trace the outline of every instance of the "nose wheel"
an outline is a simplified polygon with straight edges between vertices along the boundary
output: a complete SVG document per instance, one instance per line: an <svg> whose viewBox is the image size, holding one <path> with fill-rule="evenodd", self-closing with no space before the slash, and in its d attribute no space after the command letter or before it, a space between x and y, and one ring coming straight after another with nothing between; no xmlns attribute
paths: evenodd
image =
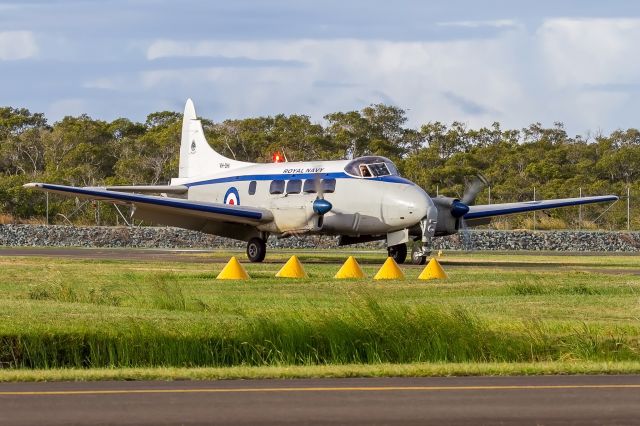
<svg viewBox="0 0 640 426"><path fill-rule="evenodd" d="M256 237L251 239L247 244L247 248L246 250L247 256L250 261L254 263L263 261L265 257L266 253L266 244L264 240Z"/></svg>
<svg viewBox="0 0 640 426"><path fill-rule="evenodd" d="M415 244L412 249L411 254L411 260L412 264L417 265L424 265L426 262L427 257L430 253L430 251L425 251L421 245L419 244Z"/></svg>
<svg viewBox="0 0 640 426"><path fill-rule="evenodd" d="M400 264L404 263L407 257L407 245L405 243L387 247L388 256L393 258L396 263Z"/></svg>

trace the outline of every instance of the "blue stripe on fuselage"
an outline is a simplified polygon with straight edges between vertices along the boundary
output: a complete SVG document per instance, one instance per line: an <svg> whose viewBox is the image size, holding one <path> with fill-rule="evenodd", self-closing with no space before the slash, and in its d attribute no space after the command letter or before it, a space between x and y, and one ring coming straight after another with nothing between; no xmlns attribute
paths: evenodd
<svg viewBox="0 0 640 426"><path fill-rule="evenodd" d="M325 179L361 179L364 181L379 181L393 183L415 185L411 181L399 176L384 176L372 178L357 178L342 172L323 173L277 174L253 175L243 175L209 179L201 181L194 182L183 184L188 187L231 182L248 181L264 181L300 179L314 179L318 177Z"/></svg>

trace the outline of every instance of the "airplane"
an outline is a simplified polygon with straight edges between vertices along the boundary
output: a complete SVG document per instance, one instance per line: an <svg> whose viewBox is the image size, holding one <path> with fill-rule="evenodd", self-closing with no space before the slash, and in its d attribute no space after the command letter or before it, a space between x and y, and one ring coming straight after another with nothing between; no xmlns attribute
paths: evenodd
<svg viewBox="0 0 640 426"><path fill-rule="evenodd" d="M133 218L159 224L189 229L247 242L246 255L251 262L261 262L265 259L267 238L271 235L279 237L314 235L339 236L338 245L345 245L385 239L388 253L397 263L404 263L408 253L407 243L412 243L411 262L424 265L434 238L454 234L465 228L489 223L492 217L585 204L615 201L619 198L614 195L556 199L485 205L473 205L476 197L487 182L481 179L474 180L461 199L443 196L432 197L416 184L400 175L396 166L388 158L373 155L347 160L298 162L276 161L272 163L250 163L227 158L212 149L206 140L201 122L197 117L193 102L188 98L184 111L181 139L178 176L167 185L136 186L76 187L45 183L27 183L24 187L70 196L131 206Z"/></svg>

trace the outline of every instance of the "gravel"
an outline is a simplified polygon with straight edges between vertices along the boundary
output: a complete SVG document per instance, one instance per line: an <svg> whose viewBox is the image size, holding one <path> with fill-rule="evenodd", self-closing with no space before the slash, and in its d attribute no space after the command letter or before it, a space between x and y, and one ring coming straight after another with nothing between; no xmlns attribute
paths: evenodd
<svg viewBox="0 0 640 426"><path fill-rule="evenodd" d="M99 247L162 248L244 248L246 243L183 229L167 227L122 227L15 225L0 225L0 246ZM511 250L586 252L640 252L640 232L570 231L512 231L476 230L470 232L468 237L463 238L458 234L435 240L434 249L458 250L462 249L503 251ZM269 247L294 248L327 248L337 246L337 238L321 236L310 236L305 238L294 237L283 239L270 238L268 243ZM362 247L375 248L383 247L382 241L358 245Z"/></svg>

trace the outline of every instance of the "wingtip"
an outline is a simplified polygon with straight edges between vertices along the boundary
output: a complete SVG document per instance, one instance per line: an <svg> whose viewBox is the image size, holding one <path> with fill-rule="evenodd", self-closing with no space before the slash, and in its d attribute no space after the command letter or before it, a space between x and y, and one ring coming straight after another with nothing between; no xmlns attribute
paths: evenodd
<svg viewBox="0 0 640 426"><path fill-rule="evenodd" d="M41 188L42 186L42 184L40 183L35 183L31 182L33 183L27 183L23 185L23 188Z"/></svg>

